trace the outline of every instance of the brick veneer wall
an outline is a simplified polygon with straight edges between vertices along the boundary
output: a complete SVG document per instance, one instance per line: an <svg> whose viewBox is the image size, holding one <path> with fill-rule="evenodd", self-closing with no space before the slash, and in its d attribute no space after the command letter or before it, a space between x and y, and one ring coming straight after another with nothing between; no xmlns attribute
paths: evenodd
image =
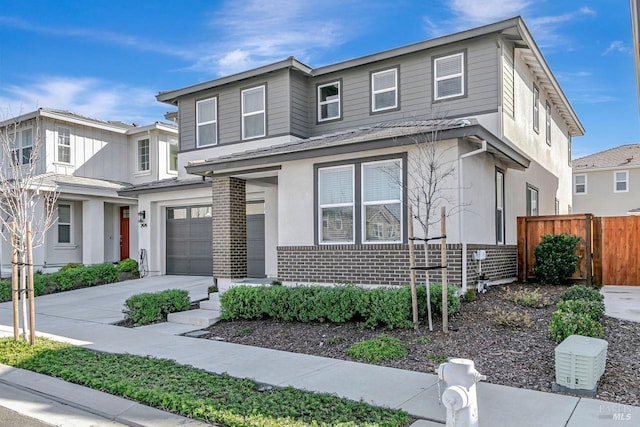
<svg viewBox="0 0 640 427"><path fill-rule="evenodd" d="M213 276L217 278L246 278L247 270L246 215L246 189L244 180L231 177L222 177L212 179L213 251Z"/></svg>
<svg viewBox="0 0 640 427"><path fill-rule="evenodd" d="M408 244L393 244L389 245L327 245L305 246L278 246L278 279L289 282L346 283L381 285L402 285L410 282L409 254ZM468 259L467 268L469 284L477 277L477 262L472 260L471 250L487 249L487 260L483 262L483 271L493 280L517 276L517 255L515 246L468 245ZM448 282L459 285L462 281L462 244L448 244L447 248ZM440 265L441 254L440 245L429 245L429 265ZM424 246L416 246L416 266L424 266ZM431 270L430 277L432 282L439 282L441 278L441 270ZM424 282L424 272L417 271L418 281Z"/></svg>

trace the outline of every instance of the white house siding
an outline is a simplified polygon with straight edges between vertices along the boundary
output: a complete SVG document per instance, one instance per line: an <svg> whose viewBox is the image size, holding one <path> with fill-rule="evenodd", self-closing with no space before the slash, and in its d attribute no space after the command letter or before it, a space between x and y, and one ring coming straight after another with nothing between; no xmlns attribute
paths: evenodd
<svg viewBox="0 0 640 427"><path fill-rule="evenodd" d="M587 194L573 194L573 211L576 213L591 213L597 216L617 216L626 215L629 210L640 208L640 168L621 168L583 171L577 169L573 171L575 175L587 174ZM614 192L614 171L628 171L628 192Z"/></svg>
<svg viewBox="0 0 640 427"><path fill-rule="evenodd" d="M34 260L36 270L44 265L55 270L68 263L83 263L83 201L71 200L60 198L59 203L71 204L71 222L72 228L70 244L58 244L58 231L57 222L56 220L46 234L43 258Z"/></svg>

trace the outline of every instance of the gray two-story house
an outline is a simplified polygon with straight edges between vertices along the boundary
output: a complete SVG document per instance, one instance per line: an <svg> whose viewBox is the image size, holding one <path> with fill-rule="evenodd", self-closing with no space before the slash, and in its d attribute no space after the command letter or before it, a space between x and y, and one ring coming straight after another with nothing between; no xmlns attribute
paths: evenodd
<svg viewBox="0 0 640 427"><path fill-rule="evenodd" d="M473 254L482 249L488 254L481 267L492 281L516 277L516 216L567 213L571 200L571 138L585 131L521 18L517 17L505 21L314 69L292 58L233 75L158 94L158 100L176 106L179 125L178 177L174 180L129 188L125 194L137 195L140 208L152 213L148 225L139 235L140 248L149 248L150 271L161 273L202 271L205 259L222 288L240 278L266 276L293 283L403 284L409 281L407 210L421 186L422 145L435 143L438 162L450 172L441 178L439 203L450 213L446 219L449 280L465 287L474 280L480 267ZM193 265L173 252L176 233L181 233L185 252L202 255ZM440 224L434 224L428 237L440 235ZM413 221L417 237L424 235L417 221Z"/></svg>

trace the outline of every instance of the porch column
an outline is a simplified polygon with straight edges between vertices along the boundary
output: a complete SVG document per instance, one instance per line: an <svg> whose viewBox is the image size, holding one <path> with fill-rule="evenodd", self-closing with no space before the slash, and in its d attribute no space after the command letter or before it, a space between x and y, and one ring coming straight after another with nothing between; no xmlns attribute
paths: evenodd
<svg viewBox="0 0 640 427"><path fill-rule="evenodd" d="M104 250L104 202L101 200L87 200L82 202L82 263L86 265L105 263Z"/></svg>
<svg viewBox="0 0 640 427"><path fill-rule="evenodd" d="M213 232L213 277L223 282L218 286L225 286L233 279L246 277L247 273L246 211L246 200L245 181L237 178L229 177L213 178L212 185L212 210Z"/></svg>
<svg viewBox="0 0 640 427"><path fill-rule="evenodd" d="M264 192L265 198L264 206L265 216L265 274L269 277L277 277L277 257L278 235L278 190L276 186L265 188Z"/></svg>

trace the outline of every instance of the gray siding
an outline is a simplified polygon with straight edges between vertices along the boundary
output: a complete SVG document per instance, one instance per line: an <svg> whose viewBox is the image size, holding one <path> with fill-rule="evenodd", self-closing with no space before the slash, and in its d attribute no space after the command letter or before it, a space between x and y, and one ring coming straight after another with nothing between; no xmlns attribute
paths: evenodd
<svg viewBox="0 0 640 427"><path fill-rule="evenodd" d="M509 45L504 45L502 64L503 62L502 71L503 89L502 100L503 112L512 117L514 116L514 70L513 47Z"/></svg>
<svg viewBox="0 0 640 427"><path fill-rule="evenodd" d="M305 137L309 136L309 110L308 93L307 88L310 83L309 79L300 73L291 71L290 76L290 92L291 102L290 100L291 109L290 113L291 117L291 133L298 136Z"/></svg>

